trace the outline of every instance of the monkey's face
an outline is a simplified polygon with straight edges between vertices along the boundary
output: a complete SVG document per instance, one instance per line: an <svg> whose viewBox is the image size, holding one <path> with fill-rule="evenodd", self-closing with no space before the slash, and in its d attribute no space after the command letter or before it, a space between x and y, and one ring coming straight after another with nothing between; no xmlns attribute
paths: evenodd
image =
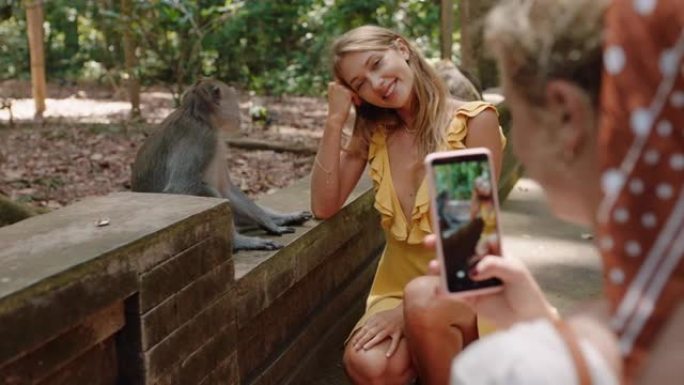
<svg viewBox="0 0 684 385"><path fill-rule="evenodd" d="M239 132L240 128L240 120L239 101L236 91L232 88L223 83L219 83L215 85L216 89L215 93L218 97L217 102L218 106L217 111L213 119L213 123L216 128L221 130L222 132L231 133Z"/></svg>
<svg viewBox="0 0 684 385"><path fill-rule="evenodd" d="M401 43L395 47L384 50L376 50L352 52L344 55L340 62L340 75L347 84L366 102L379 107L397 109L407 106L411 99L414 79L414 74L407 62L410 53Z"/></svg>

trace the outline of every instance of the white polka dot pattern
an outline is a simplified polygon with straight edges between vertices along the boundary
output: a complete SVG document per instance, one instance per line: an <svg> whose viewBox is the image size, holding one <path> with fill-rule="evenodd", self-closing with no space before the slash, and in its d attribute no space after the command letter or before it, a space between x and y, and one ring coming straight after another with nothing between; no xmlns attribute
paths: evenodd
<svg viewBox="0 0 684 385"><path fill-rule="evenodd" d="M631 115L631 127L634 134L641 137L645 136L649 133L651 126L653 122L653 115L648 109L640 108L633 111Z"/></svg>
<svg viewBox="0 0 684 385"><path fill-rule="evenodd" d="M656 190L656 194L658 198L665 200L672 198L673 194L673 189L671 185L666 183L662 183L657 186Z"/></svg>
<svg viewBox="0 0 684 385"><path fill-rule="evenodd" d="M673 50L665 50L661 55L659 64L661 73L664 75L669 76L673 75L677 72L678 68L678 63L677 61L678 57L677 53Z"/></svg>
<svg viewBox="0 0 684 385"><path fill-rule="evenodd" d="M657 125L656 129L658 134L663 137L667 137L671 135L673 128L671 122L667 121L668 120L663 120Z"/></svg>
<svg viewBox="0 0 684 385"><path fill-rule="evenodd" d="M680 108L684 107L684 91L677 91L672 94L672 95L670 99L670 102L673 108Z"/></svg>
<svg viewBox="0 0 684 385"><path fill-rule="evenodd" d="M644 160L646 164L651 165L656 165L658 162L660 158L660 153L656 150L652 149L647 151L644 155Z"/></svg>
<svg viewBox="0 0 684 385"><path fill-rule="evenodd" d="M612 268L609 273L609 278L612 283L616 285L620 285L624 282L625 278L625 274L624 273L621 269L617 268Z"/></svg>
<svg viewBox="0 0 684 385"><path fill-rule="evenodd" d="M625 251L629 257L637 257L641 255L641 247L639 243L637 241L631 240L626 243L625 247Z"/></svg>
<svg viewBox="0 0 684 385"><path fill-rule="evenodd" d="M603 174L602 179L602 189L605 194L610 195L615 194L621 189L625 182L625 178L623 173L617 170L608 170Z"/></svg>
<svg viewBox="0 0 684 385"><path fill-rule="evenodd" d="M674 296L681 297L684 266L684 0L613 0L606 17L607 32L604 56L605 69L603 80L601 138L602 190L612 190L619 187L613 195L605 193L597 213L597 235L604 260L606 283L617 286L605 292L614 307L611 324L619 339L620 349L625 358L626 378L634 379L634 370L643 357L633 353L647 351L652 347L654 331L660 328L671 312L668 304ZM603 248L603 238L611 239L609 250ZM622 48L619 54L608 52L614 47ZM612 184L605 182L617 174Z"/></svg>
<svg viewBox="0 0 684 385"><path fill-rule="evenodd" d="M616 222L621 223L626 223L629 219L629 211L624 208L619 208L615 210L614 214L614 218Z"/></svg>
<svg viewBox="0 0 684 385"><path fill-rule="evenodd" d="M684 154L680 153L671 156L670 161L670 166L673 170L677 171L681 171L684 170Z"/></svg>
<svg viewBox="0 0 684 385"><path fill-rule="evenodd" d="M650 229L655 227L657 223L657 219L655 215L651 212L646 212L648 213L643 214L641 220L643 227Z"/></svg>
<svg viewBox="0 0 684 385"><path fill-rule="evenodd" d="M602 237L599 243L599 247L604 251L608 251L612 249L614 245L613 239L612 238L608 236L603 236L605 237Z"/></svg>
<svg viewBox="0 0 684 385"><path fill-rule="evenodd" d="M639 195L643 193L644 191L644 184L642 180L637 178L635 178L630 182L629 187L631 192L635 195Z"/></svg>
<svg viewBox="0 0 684 385"><path fill-rule="evenodd" d="M657 0L634 0L634 5L635 11L641 15L646 16L652 13L655 9L657 4Z"/></svg>
<svg viewBox="0 0 684 385"><path fill-rule="evenodd" d="M606 49L604 56L606 71L611 74L615 75L621 72L625 65L625 54L623 49L619 46L611 46Z"/></svg>

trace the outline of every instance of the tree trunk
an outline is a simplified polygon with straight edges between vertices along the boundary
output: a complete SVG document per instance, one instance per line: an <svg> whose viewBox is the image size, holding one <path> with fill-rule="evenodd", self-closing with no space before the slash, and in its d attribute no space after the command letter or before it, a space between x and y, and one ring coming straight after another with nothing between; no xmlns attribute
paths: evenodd
<svg viewBox="0 0 684 385"><path fill-rule="evenodd" d="M453 33L453 0L441 0L440 13L440 49L441 59L446 60L452 60L452 51L453 41L452 37Z"/></svg>
<svg viewBox="0 0 684 385"><path fill-rule="evenodd" d="M131 0L121 0L120 5L125 24L124 29L123 38L125 65L125 77L127 85L129 100L131 104L131 117L136 118L140 117L140 83L137 74L137 60L136 53L137 45L132 30L132 17L133 13Z"/></svg>
<svg viewBox="0 0 684 385"><path fill-rule="evenodd" d="M497 0L461 0L460 10L461 20L461 54L462 60L461 65L464 69L473 74L479 79L484 89L498 85L498 73L495 62L491 58L487 57L483 39L484 24L487 13L495 4Z"/></svg>
<svg viewBox="0 0 684 385"><path fill-rule="evenodd" d="M46 95L46 81L45 64L43 23L44 19L43 0L32 0L25 3L26 8L28 37L29 42L32 86L32 93L35 105L35 113L34 117L38 120L42 120L46 107L45 101Z"/></svg>

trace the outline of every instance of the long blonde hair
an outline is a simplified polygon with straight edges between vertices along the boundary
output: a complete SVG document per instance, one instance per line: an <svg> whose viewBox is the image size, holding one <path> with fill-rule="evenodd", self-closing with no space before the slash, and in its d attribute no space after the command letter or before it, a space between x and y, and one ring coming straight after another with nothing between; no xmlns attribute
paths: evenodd
<svg viewBox="0 0 684 385"><path fill-rule="evenodd" d="M600 88L600 83L602 60L602 19L607 6L608 0L503 0L488 14L485 30L485 40L488 47L498 59L500 70L528 100L538 103L544 103L544 86L550 79L565 79L576 83L588 92L596 104Z"/></svg>
<svg viewBox="0 0 684 385"><path fill-rule="evenodd" d="M401 41L407 48L409 52L409 58L407 62L414 74L413 92L415 105L415 117L412 130L415 130L420 154L422 156L434 151L446 143L446 129L451 119L448 102L448 91L442 80L417 49L406 39L393 31L377 26L363 26L351 30L339 37L332 45L332 70L334 74L340 81L344 82L340 72L340 62L344 55L349 53L369 50L380 51L397 48L397 41ZM373 131L377 129L384 129L388 132L398 128L403 124L395 110L376 107L367 107L366 113L360 113L357 107L356 119L352 136L358 137L364 144L368 144ZM349 151L355 152L361 150L352 148Z"/></svg>

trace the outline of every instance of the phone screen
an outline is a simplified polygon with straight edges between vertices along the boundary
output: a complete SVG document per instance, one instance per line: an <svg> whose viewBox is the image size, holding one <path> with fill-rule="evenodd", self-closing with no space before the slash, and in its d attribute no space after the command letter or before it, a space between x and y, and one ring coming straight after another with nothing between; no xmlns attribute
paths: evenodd
<svg viewBox="0 0 684 385"><path fill-rule="evenodd" d="M443 265L448 292L456 292L481 289L502 285L500 279L491 279L477 282L470 279L469 272L485 255L501 255L501 251L496 194L496 185L487 155L482 153L435 159L432 164L436 210L439 228L435 231L442 240L438 244L444 257Z"/></svg>

